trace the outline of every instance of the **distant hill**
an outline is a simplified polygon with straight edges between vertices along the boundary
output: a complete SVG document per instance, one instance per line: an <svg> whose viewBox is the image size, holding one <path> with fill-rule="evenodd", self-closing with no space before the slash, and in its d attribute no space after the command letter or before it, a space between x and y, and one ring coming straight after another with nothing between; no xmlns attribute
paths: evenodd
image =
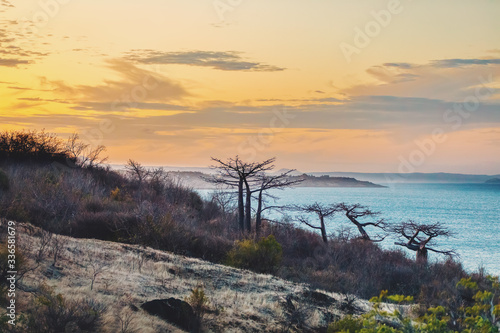
<svg viewBox="0 0 500 333"><path fill-rule="evenodd" d="M485 182L485 183L490 184L500 184L500 178L494 178L490 179L486 181Z"/></svg>
<svg viewBox="0 0 500 333"><path fill-rule="evenodd" d="M351 177L331 177L327 175L318 177L305 174L290 176L289 180L302 180L302 182L294 186L299 187L368 187L381 188L385 186L366 181L360 181ZM201 172L181 171L172 171L168 173L172 178L180 182L184 185L197 189L214 189L215 185L205 181L204 178L209 175Z"/></svg>
<svg viewBox="0 0 500 333"><path fill-rule="evenodd" d="M408 173L404 174L398 173L370 173L348 172L307 172L308 175L319 177L327 175L333 178L353 178L359 181L365 181L378 184L395 183L485 183L491 179L500 178L500 174L494 175L478 175L468 174L446 173ZM215 171L207 167L186 167L164 166L164 171L184 173L190 172L207 174L211 174ZM278 174L292 170L293 169L283 168L271 173ZM299 176L306 173L296 170L289 173L293 176ZM119 170L124 169L124 165L111 165L112 169Z"/></svg>
<svg viewBox="0 0 500 333"><path fill-rule="evenodd" d="M293 176L289 179L302 179L302 182L295 185L298 187L376 187L381 188L386 186L375 184L371 182L365 181L360 181L354 178L350 177L332 177L328 175L323 175L318 177L305 174L298 176Z"/></svg>
<svg viewBox="0 0 500 333"><path fill-rule="evenodd" d="M443 173L409 173L405 174L393 173L365 173L343 172L313 172L309 174L316 176L327 175L334 177L352 177L360 180L384 184L385 183L484 183L492 178L500 178L500 175L473 175L465 174Z"/></svg>

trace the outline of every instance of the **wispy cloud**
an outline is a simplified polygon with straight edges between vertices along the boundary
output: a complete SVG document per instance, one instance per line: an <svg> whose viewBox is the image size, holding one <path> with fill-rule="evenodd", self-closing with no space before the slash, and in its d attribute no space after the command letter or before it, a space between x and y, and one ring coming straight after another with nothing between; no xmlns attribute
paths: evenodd
<svg viewBox="0 0 500 333"><path fill-rule="evenodd" d="M180 100L191 95L180 83L155 72L139 68L129 62L118 59L112 59L107 61L107 67L117 73L121 78L121 80L105 80L103 84L93 86L87 85L82 85L72 86L60 81L52 81L44 79L43 84L52 88L56 94L66 99L73 101L85 109L94 106L106 110L113 109L115 110L133 107L138 107L140 103L153 102L158 102L163 103ZM107 108L103 106L107 104Z"/></svg>
<svg viewBox="0 0 500 333"><path fill-rule="evenodd" d="M11 67L15 67L19 65L25 64L29 64L30 62L31 61L20 59L4 58L0 58L0 66Z"/></svg>
<svg viewBox="0 0 500 333"><path fill-rule="evenodd" d="M6 0L1 0L0 3L0 7L6 7L13 8L16 7L9 2L11 1Z"/></svg>
<svg viewBox="0 0 500 333"><path fill-rule="evenodd" d="M208 67L219 70L228 71L240 71L269 72L282 71L286 68L261 63L257 62L247 61L242 58L239 52L231 51L224 52L216 51L197 51L175 52L166 52L151 50L133 50L126 55L126 59L136 62L146 64L176 64L193 66Z"/></svg>
<svg viewBox="0 0 500 333"><path fill-rule="evenodd" d="M435 60L431 62L432 66L440 68L453 68L465 66L480 65L488 65L492 64L496 65L500 64L500 59L444 59L442 60Z"/></svg>

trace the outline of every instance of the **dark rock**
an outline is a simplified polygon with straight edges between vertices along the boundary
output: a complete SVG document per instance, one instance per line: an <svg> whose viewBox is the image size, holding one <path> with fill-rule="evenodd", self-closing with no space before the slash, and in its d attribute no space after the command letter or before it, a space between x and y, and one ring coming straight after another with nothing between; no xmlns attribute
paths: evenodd
<svg viewBox="0 0 500 333"><path fill-rule="evenodd" d="M336 302L336 300L329 296L325 294L316 291L310 290L305 292L304 292L303 296L306 298L310 299L313 303L324 306L328 306L331 305Z"/></svg>
<svg viewBox="0 0 500 333"><path fill-rule="evenodd" d="M197 319L191 306L187 302L173 298L168 298L170 299L155 300L142 304L140 307L150 314L157 316L186 330L193 330L197 325Z"/></svg>

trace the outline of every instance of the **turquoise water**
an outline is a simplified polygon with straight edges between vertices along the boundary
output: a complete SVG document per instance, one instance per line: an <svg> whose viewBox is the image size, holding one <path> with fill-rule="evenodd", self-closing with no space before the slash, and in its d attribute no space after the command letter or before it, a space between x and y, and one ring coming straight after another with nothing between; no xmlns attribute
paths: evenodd
<svg viewBox="0 0 500 333"><path fill-rule="evenodd" d="M480 267L484 267L488 273L500 275L500 185L496 184L391 184L386 188L297 188L271 192L280 198L276 203L280 205L311 203L317 201L323 203L345 202L350 204L359 203L382 213L381 217L395 223L411 219L420 223L427 223L440 222L455 233L453 238L437 240L439 249L454 249L460 256L460 260L468 271L476 270ZM330 232L341 226L350 228L352 224L344 217L340 216L330 222ZM390 248L395 247L393 238L388 238L381 244L385 247ZM443 256L434 253L430 253L431 260ZM268 217L277 218L277 213L268 213ZM206 195L208 191L199 191Z"/></svg>

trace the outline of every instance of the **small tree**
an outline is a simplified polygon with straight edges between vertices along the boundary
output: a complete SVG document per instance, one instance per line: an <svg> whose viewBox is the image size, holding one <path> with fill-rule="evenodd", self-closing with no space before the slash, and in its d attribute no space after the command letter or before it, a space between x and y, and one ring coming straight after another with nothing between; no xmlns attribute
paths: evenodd
<svg viewBox="0 0 500 333"><path fill-rule="evenodd" d="M296 205L291 207L291 209L297 211L305 213L314 214L319 218L319 226L314 224L310 223L307 217L302 216L298 216L297 218L299 222L308 226L313 229L320 230L324 243L328 243L328 239L326 229L326 223L325 219L334 215L339 210L338 205L327 205L316 202L309 205Z"/></svg>
<svg viewBox="0 0 500 333"><path fill-rule="evenodd" d="M68 139L66 144L66 148L67 154L71 160L75 162L77 166L86 167L90 169L96 167L105 163L109 158L101 156L106 150L106 146L100 145L94 147L81 141L78 133L73 133Z"/></svg>
<svg viewBox="0 0 500 333"><path fill-rule="evenodd" d="M372 218L381 214L377 212L372 211L368 208L359 204L347 205L349 204L341 203L338 206L339 210L343 212L348 219L356 226L358 230L361 235L361 239L375 242L379 242L385 239L387 235L385 233L377 235L376 239L371 238L368 234L365 229L370 226L383 230L387 227L384 219L380 219L375 221L361 223L359 219L370 217Z"/></svg>
<svg viewBox="0 0 500 333"><path fill-rule="evenodd" d="M431 251L451 256L456 255L456 253L452 250L437 250L428 246L435 244L435 238L441 236L448 237L452 236L452 233L438 222L433 224L419 224L411 220L401 223L391 228L393 232L397 234L406 241L402 242L395 242L395 245L403 246L411 250L416 252L416 262L427 263L428 257L428 251Z"/></svg>
<svg viewBox="0 0 500 333"><path fill-rule="evenodd" d="M276 175L267 175L263 173L257 176L257 188L251 193L257 193L257 199L256 222L255 226L256 228L256 234L259 235L262 222L262 212L266 209L271 207L263 208L263 198L266 191L273 189L284 189L290 187L299 183L303 181L303 179L294 179L290 178L290 174L296 170L289 170L289 171Z"/></svg>

